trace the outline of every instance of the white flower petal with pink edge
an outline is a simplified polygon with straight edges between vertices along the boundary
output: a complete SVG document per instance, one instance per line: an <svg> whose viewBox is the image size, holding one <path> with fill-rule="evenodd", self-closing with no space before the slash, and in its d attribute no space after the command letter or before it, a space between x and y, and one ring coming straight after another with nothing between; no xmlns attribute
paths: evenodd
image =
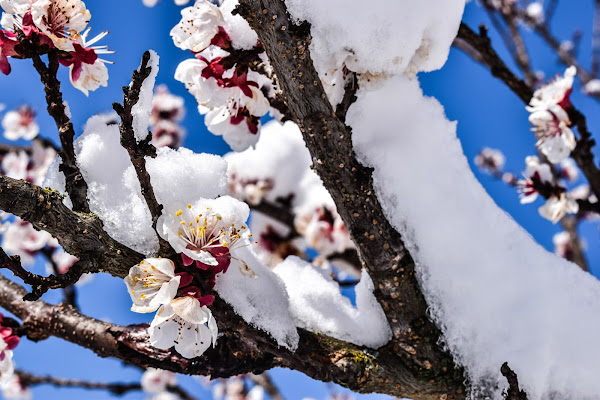
<svg viewBox="0 0 600 400"><path fill-rule="evenodd" d="M571 129L561 120L560 123L550 132L544 134L537 143L539 150L549 159L547 160L554 164L559 163L567 159L575 148L577 143L574 135Z"/></svg>
<svg viewBox="0 0 600 400"><path fill-rule="evenodd" d="M175 265L171 260L163 258L150 258L144 260L130 269L129 274L124 280L133 303L131 310L140 313L148 313L157 310L161 305L169 303L176 296L180 281L180 276L175 276Z"/></svg>
<svg viewBox="0 0 600 400"><path fill-rule="evenodd" d="M32 4L31 12L34 24L53 41L54 45L61 50L66 51L74 51L73 42L86 27L91 18L91 13L87 10L84 2L80 0L38 0Z"/></svg>
<svg viewBox="0 0 600 400"><path fill-rule="evenodd" d="M566 213L572 214L577 213L579 209L578 204L575 200L565 193L561 193L559 197L553 196L548 199L545 204L538 209L539 214L543 217L555 223L559 221Z"/></svg>
<svg viewBox="0 0 600 400"><path fill-rule="evenodd" d="M27 12L28 12L32 3L37 0L0 0L0 6L6 14L23 16Z"/></svg>
<svg viewBox="0 0 600 400"><path fill-rule="evenodd" d="M209 252L211 248L222 247L232 248L240 244L245 245L249 232L245 224L249 214L249 209L246 204L229 196L223 196L216 199L201 199L193 205L189 204L181 209L165 207L163 214L158 222L161 236L170 244L177 253L182 253L192 259L208 265L218 265L216 258Z"/></svg>
<svg viewBox="0 0 600 400"><path fill-rule="evenodd" d="M6 382L10 379L14 372L14 365L12 360L13 352L7 349L7 345L0 336L0 353L3 357L0 360L0 384L4 384Z"/></svg>
<svg viewBox="0 0 600 400"><path fill-rule="evenodd" d="M160 349L168 349L174 346L177 352L187 359L201 356L210 345L215 343L218 332L215 321L209 309L205 306L201 306L199 301L191 297L174 299L171 303L161 306L149 328L150 341L153 346ZM197 321L205 321L202 323L191 322L187 318Z"/></svg>
<svg viewBox="0 0 600 400"><path fill-rule="evenodd" d="M89 64L83 63L81 75L77 81L73 81L71 72L69 75L73 86L84 93L87 97L89 95L89 91L94 91L101 86L106 88L108 80L108 70L105 64L102 60L98 59L94 64ZM73 66L69 67L73 69Z"/></svg>
<svg viewBox="0 0 600 400"><path fill-rule="evenodd" d="M537 156L527 156L526 159L526 170L528 176L532 176L537 173L539 176L542 182L552 182L553 176L549 165L541 162Z"/></svg>
<svg viewBox="0 0 600 400"><path fill-rule="evenodd" d="M205 123L209 131L215 135L222 136L226 143L230 146L233 151L243 151L256 144L260 136L258 131L256 134L251 132L246 121L244 120L237 124L231 124L232 112L227 106L223 106L208 112L205 117Z"/></svg>
<svg viewBox="0 0 600 400"><path fill-rule="evenodd" d="M2 127L4 130L4 137L9 140L16 140L20 139L31 140L37 136L39 132L39 127L35 120L35 114L32 109L27 106L23 106L18 110L7 112L2 120Z"/></svg>
<svg viewBox="0 0 600 400"><path fill-rule="evenodd" d="M32 400L32 393L30 389L22 384L18 375L11 374L0 386L2 393L4 399L25 400Z"/></svg>
<svg viewBox="0 0 600 400"><path fill-rule="evenodd" d="M167 386L177 385L177 379L176 374L170 371L163 370L155 368L149 368L145 370L142 376L141 381L142 390L147 393L160 393L166 390Z"/></svg>
<svg viewBox="0 0 600 400"><path fill-rule="evenodd" d="M24 180L27 178L28 172L29 157L23 150L18 153L12 152L4 156L1 163L2 167L3 174L14 179L20 179Z"/></svg>
<svg viewBox="0 0 600 400"><path fill-rule="evenodd" d="M184 50L190 50L196 53L200 52L209 46L213 38L219 31L219 26L223 26L225 22L222 14L219 8L208 1L202 0L197 0L195 4L191 7L187 7L181 11L182 18L180 22L172 29L170 33L176 46Z"/></svg>
<svg viewBox="0 0 600 400"><path fill-rule="evenodd" d="M528 106L526 107L529 112L533 112L541 110L546 110L555 105L559 105L569 94L572 89L573 82L577 71L575 67L573 66L567 68L564 74L564 77L559 77L553 82L536 90Z"/></svg>

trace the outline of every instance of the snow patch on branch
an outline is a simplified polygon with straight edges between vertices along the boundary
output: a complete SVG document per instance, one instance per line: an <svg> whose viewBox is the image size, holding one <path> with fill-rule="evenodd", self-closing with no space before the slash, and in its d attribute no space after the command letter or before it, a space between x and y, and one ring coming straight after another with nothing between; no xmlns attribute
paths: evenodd
<svg viewBox="0 0 600 400"><path fill-rule="evenodd" d="M151 216L142 194L138 179L127 152L121 145L118 125L105 116L93 116L85 125L84 132L74 143L78 164L88 185L88 196L90 203L90 210L102 219L106 231L116 240L147 256L153 255L158 249L158 239L153 229ZM148 170L157 200L161 204L166 205L195 203L199 198L213 198L226 194L226 162L220 157L207 154L196 154L185 148L175 150L168 148L157 149L157 158L146 158ZM64 175L58 171L59 162L54 162L49 171L43 185L64 192ZM152 98L152 88L147 94Z"/></svg>
<svg viewBox="0 0 600 400"><path fill-rule="evenodd" d="M159 55L154 51L149 49L150 59L147 66L152 69L148 77L143 81L139 95L139 101L132 107L133 125L135 136L138 141L146 138L149 132L148 129L150 116L152 109L153 92L156 78L159 70Z"/></svg>
<svg viewBox="0 0 600 400"><path fill-rule="evenodd" d="M453 39L457 33L464 6L464 0L397 0L393 1L375 0L368 3L358 0L285 0L289 12L296 19L309 21L311 25L311 54L320 73L325 73L319 66L330 64L330 60L336 60L338 65L344 58L347 67L356 73L384 74L413 73L438 69L445 63Z"/></svg>
<svg viewBox="0 0 600 400"><path fill-rule="evenodd" d="M232 252L232 256L242 259L255 274L254 278L250 278L239 268L232 268L225 274L221 274L217 276L215 289L224 300L233 306L235 312L241 316L247 322L267 332L276 340L279 345L295 351L298 345L299 338L295 323L290 312L288 297L285 287L281 279L264 265L250 248L244 247Z"/></svg>
<svg viewBox="0 0 600 400"><path fill-rule="evenodd" d="M363 163L374 167L375 187L388 219L402 235L417 263L417 267L433 318L443 330L445 343L476 385L485 382L501 385L494 394L499 397L504 380L500 374L500 367L505 361L514 369L530 399L557 397L566 399L595 398L600 391L600 383L596 375L600 346L597 339L600 335L600 283L574 265L546 251L525 231L494 203L473 175L456 136L456 124L446 119L443 108L435 99L424 96L417 81L400 76L388 80L385 86L370 92L361 89L356 103L351 106L347 120L352 127L355 150Z"/></svg>
<svg viewBox="0 0 600 400"><path fill-rule="evenodd" d="M291 256L275 267L274 271L283 281L290 297L291 309L292 314L298 326L308 330L314 330L357 345L378 348L388 342L392 337L392 333L384 313L373 294L373 283L367 273L363 268L360 281L356 287L356 308L352 305L349 299L341 294L339 286L326 271L315 267L295 256Z"/></svg>

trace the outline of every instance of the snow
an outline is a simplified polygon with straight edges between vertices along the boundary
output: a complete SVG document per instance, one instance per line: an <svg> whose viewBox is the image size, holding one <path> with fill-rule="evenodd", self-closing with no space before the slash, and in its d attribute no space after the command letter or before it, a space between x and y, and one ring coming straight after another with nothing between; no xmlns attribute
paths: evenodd
<svg viewBox="0 0 600 400"><path fill-rule="evenodd" d="M234 260L226 273L217 275L215 289L224 300L233 306L235 312L241 316L244 320L252 325L269 333L279 345L295 351L298 345L299 338L294 321L290 312L287 292L281 279L264 265L249 247L244 247L232 252L232 256L244 260L256 275L252 278L243 274Z"/></svg>
<svg viewBox="0 0 600 400"><path fill-rule="evenodd" d="M109 235L120 242L145 255L152 255L158 250L158 240L156 234L152 228L151 215L142 196L138 179L127 152L120 144L120 135L118 125L107 125L105 116L94 116L87 121L83 134L74 142L78 164L88 185L88 197L91 211L100 217L104 223L104 228ZM167 208L172 206L181 208L183 204L194 203L199 198L212 198L225 194L226 188L226 162L220 157L207 154L196 154L185 148L174 150L167 148L157 149L156 159L147 158L147 167L157 200ZM58 171L58 157L49 169L44 185L63 192L65 188L64 175Z"/></svg>
<svg viewBox="0 0 600 400"><path fill-rule="evenodd" d="M225 22L224 28L230 37L234 48L244 50L249 50L255 47L258 41L258 37L255 31L251 29L247 21L239 15L231 14L239 4L239 0L225 0L219 7L222 11Z"/></svg>
<svg viewBox="0 0 600 400"><path fill-rule="evenodd" d="M348 341L357 345L366 346L373 348L381 347L391 339L392 333L382 309L373 294L373 283L364 269L361 278L356 287L356 299L357 307L353 306L348 298L341 294L339 285L332 279L328 271L317 268L297 257L291 256L275 267L274 271L283 281L288 292L291 305L291 311L298 326L308 330L317 331L341 340Z"/></svg>
<svg viewBox="0 0 600 400"><path fill-rule="evenodd" d="M370 92L360 89L356 103L351 106L347 120L352 127L355 150L363 163L374 167L375 188L390 221L401 233L417 263L417 268L433 318L444 332L444 341L457 360L463 365L475 385L489 379L503 388L506 384L499 367L506 361L517 374L521 385L531 399L549 398L554 394L566 399L595 398L600 391L600 382L596 376L600 345L597 339L600 335L600 283L575 265L548 252L493 202L471 172L456 135L456 125L445 118L442 106L434 99L423 96L418 81L399 76L389 80L385 86Z"/></svg>
<svg viewBox="0 0 600 400"><path fill-rule="evenodd" d="M289 121L282 125L275 121L270 121L261 128L261 136L254 149L250 148L242 152L233 152L225 155L228 165L228 172L229 176L235 175L237 180L272 180L273 188L267 192L264 197L266 201L274 202L279 198L285 198L298 191L298 184L307 172L310 172L311 158L302 138L301 132L295 123Z"/></svg>
<svg viewBox="0 0 600 400"><path fill-rule="evenodd" d="M375 0L367 3L359 0L285 0L288 10L293 17L300 20L308 20L311 24L311 54L320 73L324 74L325 70L318 67L329 64L328 60L335 59L337 66L345 57L348 68L355 72L377 74L394 74L412 70L411 72L428 71L440 68L444 63L448 54L450 44L457 33L464 6L464 0L397 0L393 1Z"/></svg>
<svg viewBox="0 0 600 400"><path fill-rule="evenodd" d="M139 101L132 107L133 123L133 127L137 141L145 139L148 134L149 120L152 109L153 89L158 72L159 56L155 51L149 49L150 55L150 59L147 66L151 68L149 76L143 81L139 95ZM140 70L141 64L138 70Z"/></svg>
<svg viewBox="0 0 600 400"><path fill-rule="evenodd" d="M146 167L151 177L151 182L155 190L155 195L159 204L178 204L178 209L187 204L193 204L200 198L215 198L226 193L227 183L227 164L223 158L212 154L196 154L189 149L183 148L176 150L166 147L157 149L157 158L146 157Z"/></svg>

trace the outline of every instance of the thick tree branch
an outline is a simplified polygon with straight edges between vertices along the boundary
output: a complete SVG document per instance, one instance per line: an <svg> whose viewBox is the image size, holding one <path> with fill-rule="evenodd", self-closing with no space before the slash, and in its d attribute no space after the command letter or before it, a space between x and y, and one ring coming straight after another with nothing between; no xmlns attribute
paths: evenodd
<svg viewBox="0 0 600 400"><path fill-rule="evenodd" d="M413 374L409 383L399 389L403 396L413 398L442 393L452 397L464 391L462 371L455 369L452 358L436 346L440 333L427 316L427 306L416 279L414 262L405 247L399 234L386 219L373 187L372 170L359 163L354 155L350 131L338 118L328 101L319 77L312 64L309 51L310 37L310 27L305 23L297 27L291 20L282 0L243 0L238 10L256 32L267 53L279 82L285 101L301 130L312 157L314 166L335 201L337 208L357 246L361 258L375 285L375 294L381 303L394 333L393 345Z"/></svg>
<svg viewBox="0 0 600 400"><path fill-rule="evenodd" d="M125 276L131 267L143 259L143 255L112 239L103 229L103 225L100 219L93 214L79 213L70 210L63 202L63 196L59 193L51 190L47 190L20 180L16 180L5 176L0 176L0 209L18 216L31 223L36 229L46 231L56 238L67 252L79 258L89 260L90 266L86 271L93 272L103 271L116 276Z"/></svg>
<svg viewBox="0 0 600 400"><path fill-rule="evenodd" d="M249 326L221 300L217 299L212 307L221 333L216 347L206 351L203 356L193 359L185 359L170 351L156 349L150 345L146 325L121 326L100 321L83 315L69 305L63 304L53 306L40 300L27 302L22 299L26 292L22 287L6 278L0 276L0 305L23 321L19 331L32 340L44 340L51 335L92 350L101 357L112 357L142 368L153 367L190 375L209 375L213 378L226 377L250 372L259 374L273 367L284 367L297 370L315 379L336 382L355 391L367 393L376 391L398 396L408 392L415 393L414 399L437 399L443 392L434 393L423 389L393 345L389 344L377 350L363 348L316 333L299 330L300 342L296 353L279 347L263 332ZM465 397L461 394L447 398Z"/></svg>
<svg viewBox="0 0 600 400"><path fill-rule="evenodd" d="M49 63L47 67L38 54L32 57L34 65L40 76L45 88L47 107L48 112L54 119L58 129L61 143L61 164L59 168L65 175L66 183L66 189L71 199L74 211L89 212L89 206L87 198L87 185L77 165L73 142L75 134L75 132L64 103L60 89L60 82L56 76L59 65L56 50L52 49L48 54Z"/></svg>

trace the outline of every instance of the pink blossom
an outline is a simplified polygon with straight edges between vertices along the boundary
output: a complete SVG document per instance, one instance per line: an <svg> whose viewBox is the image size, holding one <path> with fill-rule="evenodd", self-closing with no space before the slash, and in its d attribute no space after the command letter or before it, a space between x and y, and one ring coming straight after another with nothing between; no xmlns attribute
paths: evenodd
<svg viewBox="0 0 600 400"><path fill-rule="evenodd" d="M35 113L31 107L24 105L17 110L7 112L2 120L2 126L4 130L4 135L7 139L12 140L23 139L30 140L36 137L39 132L39 127L35 119Z"/></svg>

